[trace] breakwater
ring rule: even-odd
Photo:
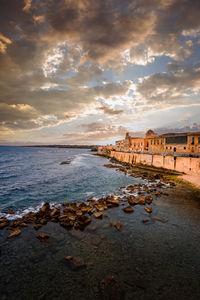
[[[113,150],[109,147],[99,147],[98,150],[98,154],[113,158],[121,162],[123,162],[131,164],[140,164],[159,168],[163,168],[189,174],[196,174],[200,175],[200,158],[169,155],[158,154],[142,153],[131,153],[119,151],[115,151]]]

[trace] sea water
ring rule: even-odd
[[[9,209],[13,209],[19,215],[30,210],[34,210],[39,208],[41,204],[47,201],[51,203],[60,203],[66,201],[70,202],[83,201],[90,197],[99,197],[114,192],[120,185],[127,185],[133,182],[131,178],[113,170],[104,167],[104,164],[108,162],[106,158],[94,156],[90,150],[80,149],[54,148],[18,147],[0,147],[0,216],[5,214]],[[64,161],[68,161],[70,163],[61,165],[59,164]],[[7,215],[10,218],[14,218],[15,216]]]
[[[168,195],[154,196],[152,204],[153,216],[168,219],[168,223],[163,223],[153,219],[144,225],[143,220],[151,217],[146,213],[142,205],[134,206],[134,212],[130,214],[125,214],[120,206],[105,211],[107,217],[99,220],[92,217],[92,221],[83,232],[75,229],[67,230],[56,223],[49,222],[37,231],[33,228],[33,224],[21,229],[21,235],[12,239],[8,239],[9,230],[0,230],[0,243],[2,250],[0,257],[0,299],[8,300],[23,299],[56,299],[85,300],[120,299],[118,293],[115,298],[104,297],[101,288],[101,281],[108,276],[114,276],[126,300],[138,299],[195,300],[199,299],[200,291],[199,281],[200,277],[200,198],[198,192],[183,184],[177,184],[174,188],[166,187]],[[148,184],[146,180],[131,177],[114,169],[103,167],[109,160],[93,155],[89,150],[75,149],[37,148],[20,147],[0,147],[0,211],[11,218],[37,208],[45,201],[58,204],[64,201],[83,201],[90,197],[97,197],[119,191],[119,187],[137,183]],[[86,267],[77,271],[71,270],[65,259],[66,255],[78,257],[84,260]],[[36,238],[39,233],[49,233],[49,243],[42,243]],[[121,222],[121,228],[118,232],[113,225],[115,221]],[[16,210],[14,215],[6,214],[10,208]],[[61,161],[70,161],[70,164],[60,165]]]

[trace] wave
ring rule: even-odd
[[[3,217],[5,217],[10,220],[14,220],[22,217],[28,213],[33,212],[38,212],[45,202],[42,202],[42,203],[34,207],[32,206],[29,207],[24,209],[18,210],[13,214],[11,214],[4,212],[0,212],[0,218]],[[61,204],[52,202],[53,203],[48,203],[50,204],[50,208],[53,208],[55,206],[61,206]]]

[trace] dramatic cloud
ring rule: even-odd
[[[140,81],[136,86],[136,91],[142,98],[147,100],[147,101],[152,103],[157,102],[161,102],[167,100],[171,100],[183,98],[195,95],[200,91],[200,66],[179,69],[177,65],[174,71],[166,73],[158,74],[154,74],[144,78],[140,80]]]
[[[200,70],[199,60],[200,54],[200,20],[199,16],[200,0],[110,0],[44,0],[2,0],[0,22],[1,29],[0,34],[0,132],[1,136],[12,134],[16,143],[19,135],[29,131],[39,140],[39,132],[46,128],[54,130],[55,135],[68,128],[73,132],[78,124],[91,124],[102,118],[107,127],[102,127],[102,138],[120,136],[124,128],[136,128],[142,131],[144,126],[141,120],[147,118],[148,114],[167,107],[196,104],[199,102]],[[80,138],[90,141],[97,139],[98,135],[96,130],[93,126],[94,133],[79,132]],[[83,126],[82,130],[87,128]]]

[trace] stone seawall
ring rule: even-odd
[[[150,153],[143,154],[145,153],[129,153],[109,150],[104,148],[105,147],[99,147],[98,150],[98,154],[103,155],[105,155],[111,158],[113,158],[121,162],[123,162],[133,164],[141,164],[154,167],[163,168],[180,172],[183,172],[187,174],[199,174],[200,176],[200,158],[188,157],[184,157],[180,156],[149,154]]]

